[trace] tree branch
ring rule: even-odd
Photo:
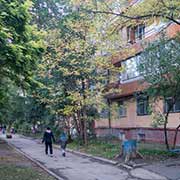
[[[152,14],[154,13],[138,16],[129,16],[122,13],[118,13],[107,11],[102,11],[96,10],[98,11],[90,10],[84,10],[87,12],[97,14],[106,14],[113,15],[128,19],[135,20],[147,19],[151,17],[162,17],[172,21],[173,22],[179,25],[180,25],[180,21],[177,20],[172,17],[168,16],[169,15],[159,14]]]

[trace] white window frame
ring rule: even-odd
[[[142,77],[138,71],[137,68],[138,64],[140,60],[140,55],[138,55],[136,56],[121,62],[121,67],[122,65],[123,70],[120,75],[120,81],[121,83],[134,80],[139,79],[143,78]]]

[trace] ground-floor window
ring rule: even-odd
[[[137,97],[137,115],[140,115],[138,116],[143,115],[148,115],[148,103],[149,105],[148,100],[148,96],[142,95],[141,95]]]
[[[165,104],[163,105],[165,105],[164,109],[166,113],[169,109],[171,109],[170,112],[180,112],[180,99],[176,100],[175,103],[174,103],[172,98],[169,98],[165,100]]]
[[[118,113],[119,117],[125,117],[127,112],[126,107],[124,101],[119,101],[118,104]]]

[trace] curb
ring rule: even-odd
[[[81,156],[84,156],[95,159],[96,160],[98,160],[102,162],[108,163],[113,165],[117,165],[119,163],[116,161],[110,160],[100,157],[95,156],[80,152],[69,149],[67,149],[69,153],[70,152]]]
[[[119,163],[116,161],[110,160],[103,158],[99,157],[84,153],[70,149],[67,148],[66,150],[68,150],[66,151],[80,156],[83,156],[94,159],[99,161],[113,165],[117,165]],[[54,147],[59,149],[59,146],[57,145],[53,145]]]
[[[92,155],[85,153],[84,153],[70,149],[67,148],[66,151],[76,155],[82,156],[94,159],[102,162],[105,163],[113,165],[113,166],[122,167],[128,170],[131,170],[138,167],[140,166],[135,167],[134,165],[133,167],[128,165],[124,163],[120,163],[117,161],[110,160],[100,157]],[[57,145],[53,145],[55,149],[56,148],[59,149],[59,146]]]
[[[63,179],[57,175],[53,172],[49,170],[49,169],[44,166],[39,162],[36,160],[32,158],[21,150],[17,148],[12,144],[6,141],[8,145],[14,149],[16,151],[21,154],[34,163],[49,174],[55,178],[55,179],[60,180],[65,180]]]
[[[119,167],[121,167],[127,169],[128,170],[132,170],[134,168],[124,163],[120,163],[116,166]]]
[[[135,168],[133,167],[132,167],[124,163],[120,163],[117,161],[110,160],[103,158],[99,157],[84,153],[78,151],[70,150],[72,149],[67,149],[68,152],[81,156],[83,156],[94,159],[100,161],[104,163],[110,164],[118,167],[122,167],[128,170],[131,170]]]

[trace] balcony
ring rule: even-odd
[[[156,21],[151,25],[146,27],[145,30],[145,35],[144,32],[144,27],[142,26],[138,28],[137,27],[133,30],[131,30],[127,28],[127,41],[128,43],[121,49],[119,53],[118,53],[112,57],[112,63],[114,64],[118,64],[123,60],[127,59],[136,55],[144,50],[148,43],[152,42],[156,40],[160,37],[161,34],[160,33],[164,30],[166,33],[168,37],[172,37],[176,35],[179,30],[180,32],[180,26],[177,25],[172,23],[161,23]],[[139,34],[138,32],[139,30]]]
[[[108,94],[107,93],[106,98],[110,99],[114,99],[114,100],[122,97],[126,97],[131,96],[136,92],[142,91],[148,87],[148,84],[145,82],[141,80],[137,80],[139,81],[133,81],[128,83],[122,84],[120,83],[115,85],[114,83],[114,87],[120,89],[120,92],[118,93],[114,93]]]

